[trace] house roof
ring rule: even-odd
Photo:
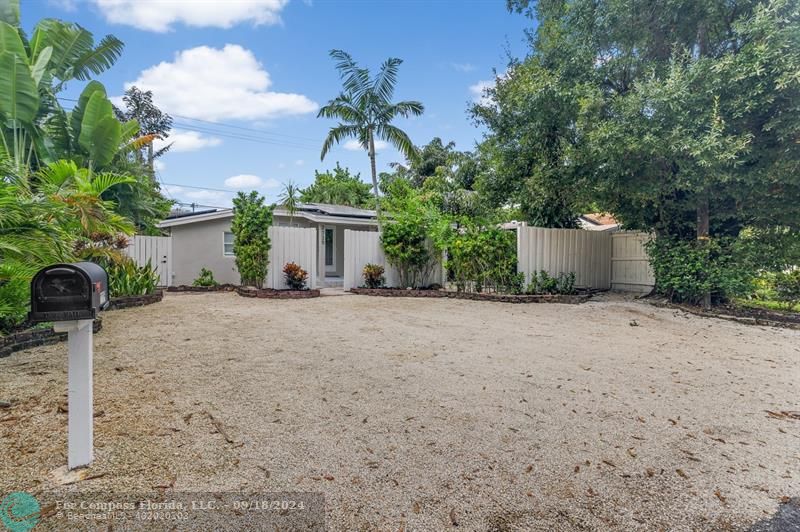
[[[293,216],[304,218],[314,222],[334,223],[344,223],[358,225],[377,225],[376,211],[340,205],[317,203],[307,203],[299,204]],[[193,223],[229,218],[233,217],[233,209],[218,209],[220,210],[191,213],[176,217],[170,217],[159,223],[158,227],[163,228]],[[284,207],[277,207],[274,211],[275,215],[285,217],[291,216]]]
[[[581,215],[578,219],[578,223],[583,229],[597,231],[611,231],[619,229],[620,225],[613,216],[607,213],[590,213]]]

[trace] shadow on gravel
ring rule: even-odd
[[[760,521],[756,523],[750,528],[750,532],[800,532],[800,498],[793,498],[786,502],[779,505],[778,511],[770,518]]]

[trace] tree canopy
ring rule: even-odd
[[[315,179],[313,183],[300,191],[300,200],[305,203],[325,203],[343,205],[362,208],[373,208],[376,203],[371,193],[369,184],[362,181],[359,174],[352,175],[348,168],[340,166],[338,161],[334,169],[323,172],[315,171]]]

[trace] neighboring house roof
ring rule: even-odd
[[[294,216],[300,218],[304,218],[314,222],[327,223],[343,223],[357,225],[377,225],[376,211],[345,206],[317,203],[308,203],[306,204],[299,204]],[[176,217],[170,217],[159,223],[158,227],[163,228],[193,223],[229,218],[233,217],[233,209],[222,209],[214,211],[206,211],[188,214]],[[274,215],[285,217],[290,217],[289,212],[283,207],[277,207],[274,211]]]
[[[583,229],[597,231],[613,231],[619,229],[620,225],[613,216],[607,213],[590,213],[588,214],[584,214],[579,217],[578,222]]]

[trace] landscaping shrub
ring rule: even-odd
[[[528,294],[556,294],[569,295],[575,293],[575,272],[564,273],[560,273],[555,277],[550,276],[546,270],[541,271],[532,273],[531,280],[524,291]]]
[[[391,207],[391,217],[383,222],[381,242],[387,260],[398,270],[400,286],[416,288],[425,283],[437,262],[437,256],[440,250],[430,235],[434,233],[436,225],[442,222],[442,218],[436,210],[425,204],[416,196],[410,196],[398,201]]]
[[[800,269],[796,269],[788,272],[780,272],[775,275],[774,285],[775,299],[790,310],[800,304]]]
[[[158,285],[159,277],[152,267],[149,260],[145,266],[138,267],[131,258],[126,258],[119,262],[110,264],[106,269],[109,279],[109,290],[111,297],[131,296],[152,294]]]
[[[283,268],[284,277],[287,284],[291,290],[305,290],[308,276],[307,272],[294,262],[288,262]]]
[[[384,274],[385,270],[383,266],[376,264],[369,263],[364,266],[362,273],[366,288],[381,288],[385,283],[385,279]]]
[[[725,238],[704,241],[672,239],[668,237],[659,237],[646,244],[651,266],[656,280],[656,290],[668,297],[671,301],[698,304],[702,301],[706,293],[710,293],[714,303],[724,302],[734,297],[751,293],[755,271],[746,254],[742,252],[735,239]]]
[[[246,195],[240,191],[233,200],[234,214],[231,226],[234,237],[233,249],[237,268],[240,274],[242,285],[262,288],[266,277],[269,260],[269,252],[271,245],[268,233],[269,228],[272,223],[272,208],[264,205],[264,199],[255,190]]]
[[[212,271],[203,267],[200,272],[199,276],[193,281],[192,285],[198,287],[211,287],[218,286],[219,283],[215,280]]]
[[[516,244],[515,233],[490,226],[485,226],[471,222],[462,223],[462,227],[449,233],[446,241],[447,257],[446,266],[458,291],[478,292],[487,291],[514,293],[521,293],[525,278],[516,274]]]

